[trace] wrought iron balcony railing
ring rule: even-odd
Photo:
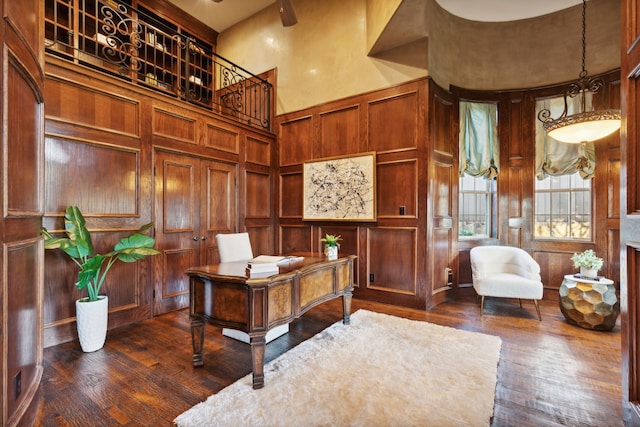
[[[207,108],[255,127],[270,130],[272,84],[213,52],[212,46],[141,6],[133,8],[128,0],[45,0],[45,44],[47,51],[80,64],[92,67],[130,81]]]

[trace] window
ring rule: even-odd
[[[497,126],[498,115],[497,104],[493,102],[482,102],[460,101],[460,133],[459,137],[460,153],[459,201],[458,208],[458,234],[460,238],[479,238],[494,237],[495,224],[496,178],[499,173],[500,162]]]
[[[543,180],[536,180],[535,213],[535,229],[534,234],[535,238],[556,239],[566,239],[587,240],[591,239],[591,180],[582,178],[577,172],[571,175],[548,176]]]
[[[475,177],[465,174],[459,178],[459,216],[458,233],[461,238],[483,238],[492,236],[492,230],[496,227],[492,227],[493,209],[495,198],[495,179],[487,179],[480,177]]]

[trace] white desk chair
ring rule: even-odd
[[[244,232],[245,233],[220,234],[216,234],[216,239],[220,261],[221,263],[232,262],[248,261],[254,258],[248,233]]]
[[[216,239],[220,261],[221,263],[234,262],[247,262],[254,257],[248,233],[243,233],[221,234],[216,234]],[[223,328],[222,334],[226,336],[250,344],[250,338],[248,334],[242,331],[229,328]],[[283,335],[289,331],[289,324],[285,324],[276,327],[268,331],[265,337],[267,343]]]

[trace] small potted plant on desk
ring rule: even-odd
[[[76,288],[80,290],[86,289],[89,296],[76,300],[76,318],[79,341],[84,352],[92,352],[102,348],[106,338],[108,315],[108,297],[99,293],[108,272],[115,262],[119,260],[123,262],[134,262],[148,255],[160,254],[159,250],[153,249],[155,239],[142,233],[152,226],[152,222],[143,226],[133,234],[120,240],[111,252],[103,255],[94,252],[90,233],[87,229],[85,219],[77,206],[70,206],[66,209],[65,218],[65,232],[67,237],[56,237],[50,234],[45,227],[41,230],[45,238],[44,244],[46,249],[60,249],[69,256],[74,263],[79,267],[78,280],[75,284]]]
[[[321,239],[321,242],[324,242],[324,253],[328,261],[329,260],[334,260],[338,259],[338,250],[340,246],[339,240],[341,240],[341,235],[336,236],[334,235],[326,234],[324,238]]]
[[[603,264],[603,259],[596,256],[596,253],[592,249],[588,249],[581,253],[574,253],[571,259],[573,262],[575,268],[580,268],[580,276],[586,278],[597,278],[597,272],[602,268]]]

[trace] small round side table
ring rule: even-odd
[[[574,325],[588,329],[601,330],[611,330],[615,326],[620,310],[620,304],[616,294],[616,290],[612,280],[604,278],[597,280],[586,279],[575,275],[565,275],[559,291],[560,297],[559,303],[561,311],[568,322]]]

